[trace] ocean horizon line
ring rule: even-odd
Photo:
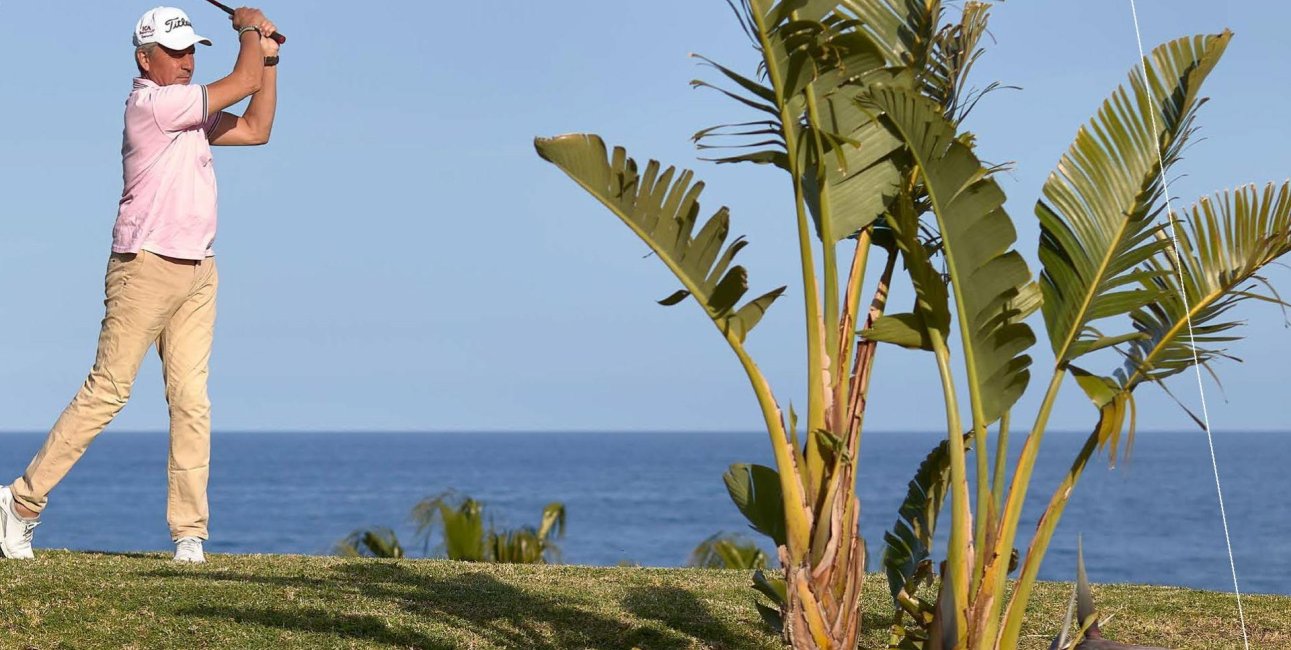
[[[544,434],[585,435],[767,435],[765,431],[756,430],[702,429],[598,429],[588,428],[566,429],[368,429],[278,428],[261,429],[212,429],[216,435],[239,434],[273,435],[280,434],[309,434],[332,435],[360,434],[435,435],[540,435]],[[1212,428],[1212,433],[1219,435],[1250,435],[1291,434],[1291,429],[1262,428],[1229,430]],[[943,435],[942,432],[931,430],[895,429],[866,431],[863,435]],[[1205,434],[1202,430],[1182,429],[1137,429],[1135,435],[1168,435]],[[109,435],[151,435],[168,433],[167,429],[126,429],[103,432]],[[46,434],[46,430],[20,429],[0,429],[0,435],[27,435]],[[1048,429],[1044,435],[1089,435],[1090,431],[1079,429]]]

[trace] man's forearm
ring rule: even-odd
[[[252,126],[263,141],[267,142],[270,136],[276,111],[276,88],[277,66],[265,66],[263,70],[260,90],[251,96],[251,100],[243,117]]]
[[[256,92],[259,87],[256,82],[263,83],[262,74],[264,57],[260,53],[258,40],[260,36],[259,32],[249,31],[239,34],[240,51],[231,76],[235,75],[244,80],[252,92]]]

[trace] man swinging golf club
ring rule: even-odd
[[[124,187],[113,231],[112,251],[106,267],[105,308],[95,362],[83,386],[52,428],[44,444],[21,477],[10,486],[0,487],[0,554],[9,559],[32,559],[32,535],[50,493],[127,401],[141,361],[154,343],[161,357],[170,419],[167,516],[178,562],[205,562],[201,544],[208,536],[207,488],[210,450],[210,405],[207,394],[208,365],[213,334],[218,278],[212,246],[216,234],[217,194],[210,145],[262,145],[269,141],[275,112],[278,45],[271,37],[277,29],[258,9],[240,8],[231,17],[241,48],[232,73],[207,85],[191,85],[197,44],[211,45],[210,40],[196,34],[184,11],[160,6],[145,13],[134,28],[135,61],[140,73],[126,102],[122,151]],[[250,95],[251,101],[242,117],[222,111]]]

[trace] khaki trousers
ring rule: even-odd
[[[206,539],[208,519],[207,489],[210,449],[210,404],[207,393],[208,366],[215,322],[218,275],[213,256],[199,261],[171,259],[145,251],[138,254],[111,254],[105,278],[105,316],[102,323],[95,363],[83,386],[52,428],[45,442],[24,473],[11,487],[15,501],[39,513],[45,507],[49,493],[63,478],[95,438],[126,404],[140,365],[149,348],[155,343],[162,361],[170,421],[167,518],[173,538],[192,536]]]

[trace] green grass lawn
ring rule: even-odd
[[[0,648],[27,650],[134,648],[526,648],[777,648],[778,641],[757,618],[747,573],[711,570],[490,565],[424,560],[361,560],[299,556],[212,556],[205,566],[177,566],[161,555],[41,552],[35,562],[0,561]],[[1095,595],[1105,615],[1113,615],[1105,630],[1112,638],[1175,648],[1241,648],[1240,633],[1232,596],[1179,589],[1097,585]],[[1291,648],[1291,597],[1254,596],[1244,600],[1254,648]],[[1070,586],[1044,583],[1038,589],[1023,648],[1045,649],[1064,612]],[[867,631],[862,647],[882,648],[890,615],[884,578],[876,575],[867,580],[864,603]]]

